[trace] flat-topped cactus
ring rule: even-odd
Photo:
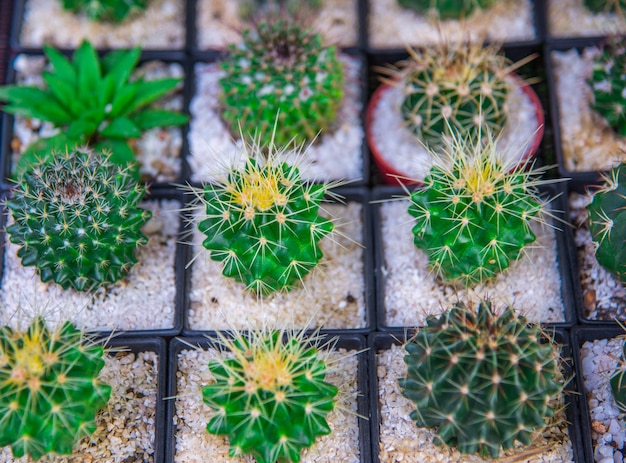
[[[96,289],[100,285],[114,282],[124,277],[137,261],[136,250],[148,241],[140,229],[151,216],[151,212],[137,206],[145,192],[145,187],[136,183],[130,166],[122,167],[110,162],[109,156],[89,149],[76,149],[54,156],[53,162],[41,162],[24,174],[6,203],[14,222],[7,227],[10,242],[19,246],[17,254],[24,266],[34,266],[42,281],[51,281],[60,285],[65,289],[71,287],[79,291]]]
[[[131,16],[135,13],[145,10],[150,0],[62,0],[63,8],[72,12],[85,14],[90,20],[97,21],[105,21],[120,22]]]
[[[499,0],[397,0],[400,6],[414,10],[422,14],[432,14],[443,20],[452,19],[459,19],[467,17],[477,9],[485,9],[495,4]]]
[[[539,324],[530,324],[509,306],[498,315],[489,302],[481,302],[476,310],[459,304],[437,317],[429,317],[426,326],[418,330],[414,338],[407,342],[405,361],[408,367],[407,377],[399,380],[403,395],[415,403],[416,409],[410,415],[419,427],[437,428],[435,442],[456,447],[463,454],[479,453],[494,458],[498,457],[501,451],[513,447],[516,441],[529,445],[532,433],[545,427],[547,418],[553,417],[552,400],[558,397],[564,388],[555,353],[553,340],[544,333]]]

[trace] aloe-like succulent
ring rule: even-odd
[[[212,434],[228,436],[230,445],[230,456],[252,455],[258,463],[299,462],[301,451],[314,443],[316,438],[332,432],[325,418],[334,408],[339,388],[325,380],[330,367],[320,354],[321,345],[319,336],[308,340],[302,332],[262,330],[249,330],[247,336],[237,333],[233,339],[221,335],[216,347],[224,351],[223,358],[209,362],[209,370],[215,378],[214,382],[202,388],[203,401],[215,412],[207,426],[207,431]]]
[[[626,136],[626,39],[612,39],[594,58],[591,75],[588,82],[593,92],[593,97],[590,103],[591,108],[601,115],[614,130],[621,136]]]
[[[460,19],[468,16],[473,13],[476,9],[485,9],[494,5],[499,0],[398,0],[398,4],[403,7],[414,10],[422,14],[434,14],[440,19],[444,20],[451,19]]]
[[[82,331],[75,328],[72,323],[67,322],[55,329],[50,329],[42,317],[36,317],[25,331],[17,331],[7,326],[0,327],[0,447],[10,446],[14,457],[19,458],[27,454],[35,460],[47,454],[71,454],[74,444],[83,437],[92,434],[96,428],[95,418],[99,410],[106,405],[110,397],[111,387],[97,379],[104,364],[104,347],[93,343]]]
[[[198,223],[198,228],[206,237],[202,244],[209,251],[211,259],[223,262],[223,274],[244,283],[247,287],[262,296],[278,290],[289,290],[300,283],[305,276],[316,266],[323,255],[318,242],[333,230],[333,221],[319,214],[320,205],[327,191],[326,184],[311,184],[302,180],[298,166],[289,164],[273,144],[266,148],[256,141],[244,145],[245,166],[235,166],[224,171],[221,179],[207,185],[196,194],[207,216]]]
[[[6,112],[53,123],[59,133],[32,143],[20,157],[16,167],[16,177],[20,176],[40,159],[49,159],[54,152],[63,152],[79,145],[88,145],[99,151],[111,152],[111,161],[123,165],[135,162],[135,156],[128,142],[141,136],[142,132],[151,128],[184,124],[187,120],[187,116],[174,111],[152,108],[151,104],[175,88],[181,80],[177,78],[167,78],[151,80],[133,79],[132,74],[141,54],[141,48],[113,51],[100,58],[90,43],[84,40],[69,61],[60,51],[48,46],[43,48],[53,70],[43,72],[44,88],[22,85],[11,85],[0,87],[0,101],[6,102],[2,109]]]
[[[222,116],[232,133],[259,134],[267,146],[273,138],[277,145],[284,146],[292,142],[298,145],[311,142],[319,134],[329,129],[335,120],[343,97],[343,65],[338,59],[335,47],[323,45],[321,36],[297,24],[282,20],[261,23],[255,28],[244,31],[242,44],[229,47],[229,55],[220,63],[225,75],[220,79]]]
[[[525,318],[516,314],[513,308],[507,307],[498,315],[489,302],[481,302],[476,310],[459,304],[437,317],[429,317],[426,326],[419,329],[413,339],[407,342],[405,361],[408,367],[407,377],[399,380],[403,395],[415,403],[417,409],[410,414],[419,427],[437,428],[435,442],[456,447],[463,454],[479,453],[496,459],[501,451],[513,447],[516,441],[529,445],[532,433],[545,427],[547,419],[553,416],[552,401],[560,395],[563,389],[562,377],[556,357],[553,340],[543,332],[539,324],[529,324]]]
[[[604,182],[594,193],[591,202],[587,205],[589,229],[593,240],[596,245],[595,255],[599,263],[613,274],[618,279],[626,285],[626,250],[624,244],[626,240],[626,163],[621,163],[604,175]]]
[[[409,49],[409,58],[384,71],[388,78],[382,79],[388,84],[402,89],[403,99],[400,109],[406,125],[430,150],[441,150],[453,131],[475,137],[488,132],[498,136],[507,122],[507,115],[505,107],[510,84],[507,80],[507,76],[515,66],[500,53],[497,45],[484,46],[480,43],[456,42],[443,42],[433,48],[417,49]]]
[[[626,0],[583,0],[584,6],[594,13],[599,13],[606,12],[622,14],[626,9]]]
[[[146,189],[135,181],[129,166],[123,168],[111,162],[109,156],[89,149],[76,149],[54,156],[53,162],[41,162],[24,174],[6,203],[14,222],[6,228],[10,242],[19,246],[17,254],[24,266],[34,266],[42,281],[52,281],[66,289],[71,287],[79,291],[94,289],[99,286],[116,281],[124,277],[137,261],[136,250],[148,242],[140,229],[151,216],[151,212],[138,207]]]
[[[521,256],[525,248],[537,239],[531,228],[532,221],[543,222],[547,203],[541,199],[537,187],[541,182],[539,176],[544,169],[536,169],[504,160],[496,145],[496,141],[488,134],[484,142],[467,139],[457,135],[448,144],[442,157],[435,156],[435,162],[424,181],[424,185],[414,190],[410,196],[409,214],[415,218],[415,224],[412,230],[415,245],[427,253],[431,269],[446,281],[467,286],[485,281],[506,269],[510,264]]]
[[[145,10],[150,0],[62,0],[62,4],[64,9],[72,12],[84,14],[91,20],[96,21],[103,21],[120,22],[131,16],[135,13]]]

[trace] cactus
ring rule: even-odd
[[[319,207],[328,187],[323,184],[308,184],[302,181],[297,166],[286,163],[272,145],[265,160],[262,146],[254,142],[245,146],[247,160],[244,167],[229,169],[223,179],[205,186],[197,195],[206,212],[206,218],[198,223],[199,230],[207,236],[202,245],[210,252],[211,259],[224,263],[223,274],[236,279],[262,296],[278,290],[289,290],[316,266],[322,255],[317,243],[334,229],[332,221],[319,215]]]
[[[616,13],[622,15],[626,7],[626,0],[583,0],[584,6],[594,13],[601,13],[605,12]]]
[[[299,462],[302,449],[310,447],[318,436],[329,434],[331,430],[326,421],[327,414],[333,410],[338,388],[325,381],[328,365],[320,356],[319,336],[313,340],[305,340],[303,332],[297,333],[281,331],[251,330],[247,338],[238,333],[233,340],[221,336],[219,344],[232,355],[209,363],[209,368],[216,381],[202,389],[203,400],[215,413],[207,425],[207,432],[218,435],[226,435],[230,442],[230,457],[251,453],[258,463]]]
[[[621,357],[618,362],[618,366],[611,375],[609,383],[617,406],[624,413],[626,413],[626,364],[625,360],[626,356],[626,342],[622,347],[623,352]]]
[[[109,399],[111,388],[97,378],[104,365],[102,346],[94,344],[68,321],[55,330],[50,330],[42,318],[38,316],[23,333],[6,326],[0,327],[0,446],[11,446],[14,457],[19,458],[26,454],[37,460],[43,455],[51,453],[60,454],[71,454],[73,445],[84,436],[92,434],[96,427],[95,418],[98,411],[105,406]]]
[[[534,242],[536,238],[530,226],[532,221],[542,222],[545,206],[535,186],[542,182],[537,178],[543,169],[524,168],[503,160],[497,149],[495,140],[488,134],[486,142],[475,142],[455,136],[445,150],[446,159],[438,158],[424,180],[424,185],[416,189],[410,196],[409,212],[416,220],[413,230],[415,245],[428,254],[430,267],[445,280],[455,283],[460,282],[466,286],[483,282],[509,267],[510,263],[520,257],[526,246]]]
[[[34,266],[42,281],[53,281],[66,289],[70,286],[79,291],[89,290],[109,282],[114,282],[125,276],[137,260],[135,254],[138,247],[147,243],[147,238],[141,233],[141,228],[151,216],[151,212],[137,207],[145,192],[145,188],[135,182],[129,166],[123,168],[110,162],[109,157],[98,152],[85,149],[77,149],[55,157],[52,163],[40,163],[22,177],[7,204],[14,222],[6,228],[10,242],[19,246],[17,254],[24,266]]]
[[[599,54],[595,56],[592,68],[592,76],[587,80],[593,91],[593,97],[590,103],[591,108],[599,113],[619,135],[626,136],[626,43],[623,39],[619,40],[613,39]]]
[[[264,137],[264,144],[268,145],[273,135],[277,145],[284,146],[295,141],[296,145],[310,142],[321,132],[328,130],[336,118],[343,95],[343,65],[337,58],[336,48],[323,46],[321,36],[301,27],[281,20],[272,24],[266,23],[259,24],[255,29],[244,31],[242,45],[230,47],[230,53],[220,65],[226,76],[220,78],[222,117],[233,133],[259,134]],[[274,122],[278,116],[278,127],[274,136]]]
[[[400,109],[407,127],[431,150],[441,150],[445,144],[445,139],[450,136],[452,131],[469,134],[475,137],[488,131],[495,135],[499,134],[505,126],[507,118],[504,106],[510,88],[505,78],[511,69],[510,63],[503,55],[499,54],[497,45],[484,47],[479,43],[441,43],[437,49],[409,50],[410,55],[409,59],[401,63],[399,68],[391,69],[386,72],[392,76],[389,84],[402,87],[404,97]]]
[[[624,245],[626,241],[626,186],[626,163],[621,163],[604,176],[604,183],[593,195],[592,201],[587,205],[588,217],[588,223],[591,235],[596,247],[595,255],[599,263],[615,275],[622,283],[626,284],[626,249]]]
[[[407,353],[404,359],[408,366],[408,376],[399,380],[403,395],[415,403],[417,409],[410,414],[419,427],[437,427],[435,442],[457,447],[461,453],[479,453],[497,458],[501,449],[513,448],[515,440],[529,445],[532,431],[544,428],[546,418],[554,416],[550,401],[562,393],[561,375],[555,357],[552,340],[545,335],[538,324],[529,324],[509,306],[498,316],[488,302],[481,302],[476,312],[460,304],[453,307],[438,318],[430,316],[424,327],[405,345]]]
[[[85,14],[87,18],[93,21],[103,21],[120,22],[138,12],[145,10],[149,0],[62,0],[64,9],[71,12]]]
[[[454,19],[456,20],[467,17],[473,13],[477,9],[485,9],[490,7],[495,4],[498,0],[398,0],[399,5],[405,8],[414,10],[421,14],[425,14],[434,13],[440,20]]]
[[[259,17],[272,17],[275,15],[286,14],[290,17],[306,17],[305,14],[311,14],[318,11],[322,6],[324,0],[241,0],[239,7],[239,15],[245,20],[254,20]]]

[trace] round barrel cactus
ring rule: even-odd
[[[331,432],[325,417],[333,410],[338,389],[335,385],[326,382],[327,364],[320,356],[318,344],[306,342],[302,334],[281,331],[251,330],[247,338],[239,334],[232,341],[222,337],[220,343],[225,351],[224,358],[209,363],[209,368],[216,381],[202,388],[203,400],[215,413],[207,425],[208,433],[227,436],[230,443],[230,456],[252,455],[258,463],[299,462],[301,451],[314,443],[316,438]]]
[[[57,283],[65,289],[71,287],[78,291],[91,290],[107,283],[111,283],[123,278],[137,261],[136,250],[148,241],[140,229],[151,218],[151,212],[137,206],[145,192],[145,187],[136,183],[130,166],[122,167],[109,161],[109,156],[96,151],[85,149],[75,149],[54,157],[54,160],[39,163],[21,177],[10,198],[7,202],[13,221],[6,229],[10,242],[19,246],[17,254],[24,266],[34,266],[42,281]]]
[[[16,331],[8,326],[0,327],[0,447],[10,446],[14,457],[19,458],[27,454],[35,461],[47,454],[71,454],[74,444],[83,437],[92,434],[96,428],[95,418],[99,410],[105,406],[110,397],[111,387],[101,382],[98,377],[104,365],[103,347],[90,342],[83,333],[68,322],[54,330],[50,330],[43,319],[38,316],[24,332]]]
[[[473,13],[476,9],[485,9],[495,4],[499,0],[398,0],[399,5],[406,8],[412,9],[422,14],[433,12],[442,20],[453,19],[460,19],[468,16]]]
[[[273,23],[261,23],[254,29],[244,31],[242,45],[231,46],[229,55],[220,63],[225,75],[220,81],[222,117],[229,126],[232,133],[260,134],[266,146],[273,140],[276,145],[285,146],[293,141],[298,145],[310,142],[320,133],[328,130],[335,120],[343,95],[343,64],[338,60],[336,49],[322,45],[322,38],[297,24],[280,20]]]
[[[478,453],[496,459],[501,451],[513,447],[516,441],[530,445],[532,433],[546,425],[546,419],[553,416],[552,401],[561,394],[563,388],[562,379],[551,339],[543,333],[539,325],[528,324],[526,318],[516,315],[513,308],[508,307],[500,314],[496,314],[489,302],[481,302],[476,311],[462,305],[456,305],[439,317],[429,317],[426,326],[419,329],[415,337],[406,343],[405,361],[408,367],[407,377],[399,380],[403,395],[415,403],[417,409],[410,414],[419,427],[437,428],[435,442],[456,447],[463,454]]]
[[[62,0],[64,9],[72,12],[85,14],[90,20],[97,21],[105,21],[120,22],[137,12],[145,10],[150,0]]]
[[[596,257],[599,263],[619,279],[622,283],[626,284],[626,164],[622,163],[610,171],[604,178],[604,183],[593,195],[591,203],[587,205],[588,217],[588,223],[592,238],[596,245]]]

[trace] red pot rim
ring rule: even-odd
[[[374,118],[373,113],[380,99],[384,93],[391,88],[391,84],[381,84],[373,93],[366,109],[365,120],[365,125],[366,139],[373,158],[382,176],[382,181],[386,184],[393,185],[402,184],[411,186],[422,185],[421,181],[412,179],[406,174],[395,169],[385,158],[378,148],[375,142],[371,127]],[[527,150],[521,157],[518,165],[524,164],[534,157],[538,150],[543,137],[545,124],[545,117],[543,108],[537,94],[528,83],[515,74],[511,74],[511,76],[530,100],[534,108],[535,117],[537,122],[537,128],[534,134],[534,137]]]

